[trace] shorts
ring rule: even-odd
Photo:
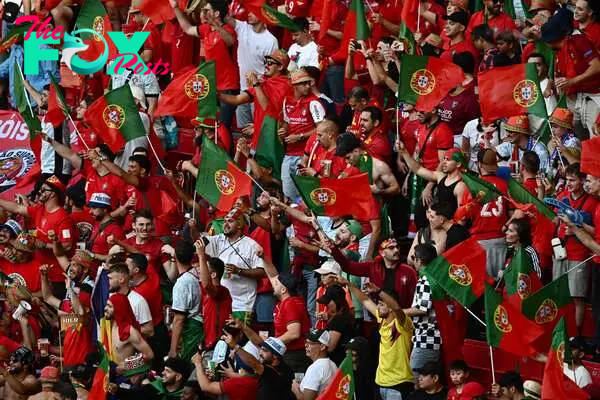
[[[570,293],[572,297],[587,297],[589,282],[589,263],[585,263],[568,273],[568,281]],[[567,260],[559,260],[553,259],[553,280],[555,280],[572,268],[581,263],[581,261]]]
[[[495,279],[498,279],[498,274],[505,264],[507,248],[506,243],[504,238],[494,238],[496,239],[479,240],[478,243],[486,250],[486,264],[487,274]]]

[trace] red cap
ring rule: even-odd
[[[529,121],[527,115],[518,115],[516,116],[511,116],[505,124],[504,122],[504,127],[506,131],[513,132],[521,133],[529,135],[531,134],[529,130]]]
[[[45,182],[46,184],[50,185],[56,189],[61,192],[65,192],[66,188],[66,187],[55,175],[51,175]]]
[[[59,372],[58,368],[51,366],[47,366],[42,369],[41,372],[40,380],[42,381],[51,382],[58,382],[59,380]]]
[[[276,49],[269,55],[265,56],[265,59],[271,59],[275,61],[281,65],[285,68],[287,68],[289,64],[290,60],[288,55],[284,50],[280,49]]]

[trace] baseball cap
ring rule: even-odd
[[[330,274],[340,275],[342,271],[341,266],[336,261],[332,260],[327,260],[317,269],[314,272],[321,275]]]
[[[285,286],[289,293],[290,292],[296,292],[298,288],[299,283],[297,278],[293,275],[289,273],[281,273],[278,277],[279,282],[284,286]]]
[[[444,15],[442,18],[445,20],[447,20],[459,23],[464,26],[466,27],[468,25],[469,21],[469,15],[467,12],[463,11],[458,11],[448,15]]]
[[[573,349],[585,350],[587,346],[586,342],[584,337],[580,336],[574,336],[569,339],[569,346]]]
[[[441,364],[437,362],[432,361],[425,363],[421,368],[415,369],[415,371],[422,375],[434,375],[443,376],[443,368]]]
[[[338,156],[343,157],[355,149],[361,146],[361,141],[354,135],[349,133],[345,133],[337,137],[336,142],[336,150],[335,155]]]
[[[88,202],[88,207],[101,208],[110,208],[111,206],[111,196],[105,193],[93,193]]]
[[[540,400],[541,398],[541,387],[540,383],[537,382],[532,380],[526,380],[523,384],[523,390],[525,397],[524,396],[525,399],[536,400]]]
[[[14,235],[19,235],[22,231],[23,230],[20,224],[16,221],[12,219],[8,219],[5,223],[0,225],[0,229],[2,228],[6,228],[12,231]]]
[[[323,329],[311,329],[308,335],[307,336],[307,340],[311,342],[318,343],[328,346],[330,341],[330,336],[328,331]]]
[[[330,286],[326,289],[325,294],[318,298],[317,302],[321,304],[327,304],[331,301],[341,301],[345,299],[346,293],[344,289],[339,285],[335,284]]]
[[[262,342],[261,347],[270,352],[282,358],[287,349],[284,343],[280,339],[273,337],[269,337]]]
[[[362,237],[362,227],[359,222],[353,219],[349,219],[344,222],[349,231],[359,239]]]
[[[54,175],[52,175],[44,182],[60,192],[65,192],[66,186]]]
[[[58,368],[51,366],[45,366],[41,371],[40,380],[43,382],[58,382],[59,380],[59,372]]]
[[[346,349],[351,350],[359,351],[365,349],[369,344],[368,340],[365,337],[359,336],[353,338],[345,345]]]

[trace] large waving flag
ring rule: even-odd
[[[260,166],[271,169],[273,177],[277,179],[281,179],[281,167],[285,153],[285,147],[279,138],[277,133],[278,129],[278,121],[273,117],[267,115],[264,119],[256,148],[255,159]]]
[[[100,362],[94,376],[92,384],[88,397],[89,400],[106,400],[108,392],[109,376],[110,365],[109,360],[107,354],[102,345],[98,342],[98,350],[100,357]]]
[[[285,14],[278,11],[269,5],[267,1],[263,0],[242,0],[241,2],[244,8],[251,12],[260,20],[266,24],[283,27],[291,32],[296,32],[301,30],[298,25],[295,24],[292,19]]]
[[[352,357],[348,354],[340,365],[336,373],[330,383],[317,398],[317,400],[354,400],[355,387]]]
[[[597,177],[600,176],[600,137],[594,137],[587,140],[582,141],[581,162],[581,171],[592,175]]]
[[[44,117],[44,121],[49,123],[56,127],[58,127],[65,119],[70,112],[68,105],[60,87],[55,77],[52,74],[50,75],[51,83],[48,99],[48,109],[46,114]]]
[[[95,31],[105,39],[108,46],[109,60],[118,53],[117,49],[108,34],[112,29],[109,17],[107,12],[100,0],[85,0],[82,5],[75,24],[76,29],[90,29]],[[97,37],[90,33],[81,32],[80,37],[89,47],[84,51],[78,54],[81,59],[91,61],[98,59],[105,50],[104,43]]]

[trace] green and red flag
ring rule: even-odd
[[[404,53],[408,55],[413,55],[417,54],[418,47],[412,30],[410,29],[404,21],[400,21],[400,28],[398,38],[404,45]]]
[[[590,139],[582,141],[581,159],[580,163],[582,172],[598,177],[600,177],[600,137],[597,136]]]
[[[485,284],[485,311],[486,333],[487,342],[492,346],[520,356],[527,355],[534,355],[537,353],[532,343],[541,336],[544,332],[542,328],[526,318],[523,314],[495,291],[489,284]]]
[[[13,69],[14,101],[18,110],[25,122],[29,130],[30,140],[30,147],[36,156],[36,160],[41,160],[40,156],[41,148],[41,136],[38,134],[42,131],[40,119],[33,113],[29,97],[24,84],[24,77],[21,69],[18,63],[14,63]]]
[[[120,88],[112,90],[92,103],[85,112],[84,118],[96,133],[112,151],[116,153],[124,147],[125,143],[133,139],[146,136],[146,132],[129,85],[126,84]]]
[[[544,370],[541,393],[541,400],[567,399],[572,400],[585,400],[591,398],[588,394],[577,386],[577,384],[567,377],[563,371],[565,362],[569,364],[571,356],[565,320],[562,316],[553,330],[551,346]]]
[[[524,315],[530,320],[534,322],[544,330],[544,334],[539,339],[536,344],[539,349],[543,351],[550,345],[552,332],[560,318],[571,313],[572,306],[567,274],[565,274],[532,294],[523,300],[521,309]]]
[[[465,78],[464,74],[461,68],[454,64],[435,57],[407,55],[402,55],[401,60],[400,83],[398,96],[398,100],[408,104],[414,105],[417,110],[424,111],[432,111],[447,94],[451,90],[461,84]]]
[[[278,129],[278,121],[273,117],[268,115],[264,117],[254,157],[258,164],[262,167],[271,169],[273,177],[279,180],[281,179],[281,167],[285,153],[285,149],[283,144],[279,138],[277,133]]]
[[[499,197],[503,195],[498,188],[491,183],[486,181],[475,175],[470,173],[461,173],[462,180],[470,191],[472,197],[482,204],[485,204],[495,200]]]
[[[419,14],[420,0],[407,0],[404,1],[401,13],[401,26],[403,25],[412,32],[416,32],[417,30]]]
[[[242,0],[241,2],[243,7],[248,11],[252,13],[265,24],[279,26],[292,32],[296,32],[301,30],[299,26],[295,24],[291,18],[285,14],[278,11],[269,5],[266,0]]]
[[[105,400],[108,394],[109,380],[109,359],[104,347],[101,343],[97,343],[97,347],[99,355],[100,361],[97,369],[96,370],[88,397],[89,400]]]
[[[177,78],[172,81],[160,97],[155,114],[155,116],[172,116],[193,118],[195,117],[216,119],[217,113],[216,76],[215,62],[213,60],[201,63],[198,67],[190,67],[185,69],[179,73]]]
[[[212,205],[220,210],[228,211],[232,208],[237,198],[244,196],[250,196],[252,189],[252,182],[249,176],[242,171],[238,166],[230,160],[228,154],[214,143],[206,135],[202,135],[202,153],[197,178],[195,190]]]
[[[508,183],[508,194],[513,201],[524,205],[531,204],[535,209],[535,211],[547,218],[553,220],[557,215],[545,204],[531,193],[520,183],[514,179],[511,178]]]
[[[473,238],[469,238],[449,250],[436,258],[423,269],[423,273],[432,282],[434,282],[453,298],[466,308],[470,307],[484,292],[484,284],[488,279],[486,273],[486,256],[485,249]]]
[[[92,61],[97,59],[107,50],[109,59],[118,54],[117,49],[108,34],[112,29],[109,17],[107,12],[100,0],[85,0],[82,5],[75,24],[76,29],[90,29],[95,31],[104,38],[108,46],[106,50],[103,42],[96,36],[90,33],[83,32],[79,33],[81,38],[89,47],[85,50],[77,54],[83,60]]]
[[[346,59],[348,52],[348,47],[351,40],[363,40],[365,41],[369,39],[371,35],[370,29],[368,24],[364,7],[364,0],[352,0],[347,15],[342,38],[340,46],[335,58],[339,58]]]
[[[479,93],[483,122],[487,124],[502,118],[523,114],[530,114],[546,119],[548,116],[543,95],[539,83],[535,64],[529,63],[510,66],[493,68],[479,75]]]
[[[323,178],[297,175],[292,177],[307,207],[313,211],[316,215],[339,216],[353,215],[355,219],[365,221],[374,219],[377,215],[377,206],[371,192],[368,175],[367,172],[347,178],[338,179],[332,178]]]
[[[317,398],[317,400],[353,400],[355,392],[355,385],[353,369],[353,364],[351,355],[347,355],[340,365],[336,373],[329,384]]]
[[[25,35],[33,25],[32,23],[28,23],[24,24],[14,25],[7,33],[0,43],[0,54],[1,54],[8,50],[21,39],[23,39]]]
[[[44,117],[44,121],[49,123],[56,127],[60,125],[70,113],[70,111],[65,98],[59,85],[54,76],[50,73],[51,84],[48,97],[48,110]]]
[[[522,301],[538,290],[542,287],[542,283],[535,269],[532,261],[525,249],[521,248],[516,251],[504,273],[502,278],[504,282],[506,290],[508,302],[518,310],[521,310]]]

